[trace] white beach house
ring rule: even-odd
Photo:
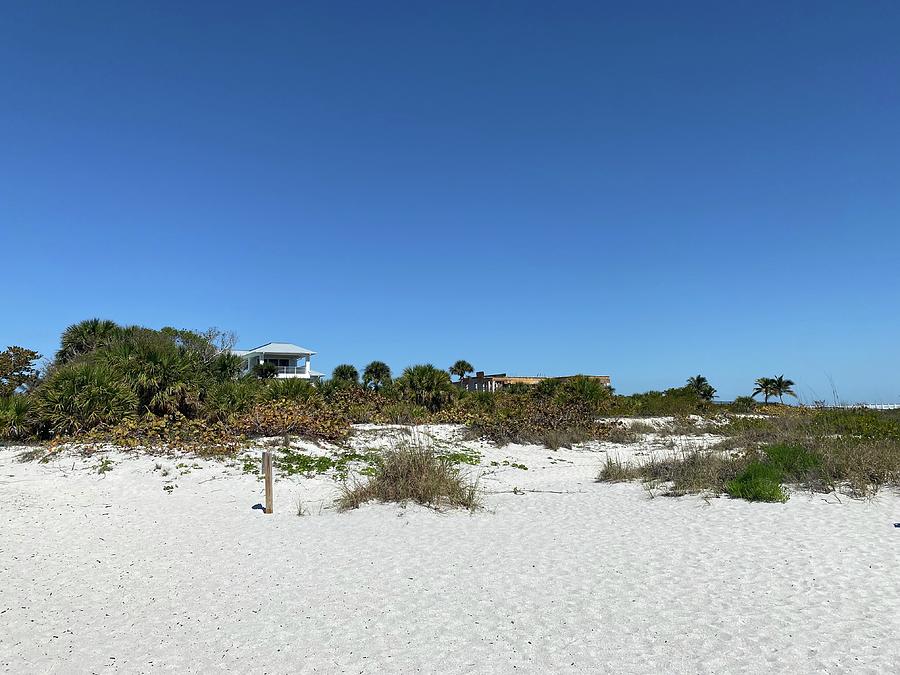
[[[298,378],[314,380],[320,379],[324,375],[311,369],[311,358],[315,352],[290,343],[276,342],[271,342],[249,350],[232,350],[232,353],[242,358],[241,375],[249,374],[257,364],[268,363],[276,366],[276,378]]]

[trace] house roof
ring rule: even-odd
[[[279,342],[270,342],[246,351],[234,350],[234,353],[242,356],[251,353],[263,352],[268,353],[281,354],[314,355],[316,352],[291,343]]]

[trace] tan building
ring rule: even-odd
[[[478,371],[475,375],[460,379],[456,385],[468,391],[480,391],[494,392],[507,386],[517,384],[533,386],[545,380],[564,380],[579,377],[598,380],[608,388],[611,384],[610,376],[601,375],[575,375],[555,377],[533,377],[509,376],[504,373],[490,374],[486,375],[483,371]]]

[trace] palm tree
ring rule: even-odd
[[[404,398],[424,407],[432,411],[436,411],[452,400],[457,390],[453,384],[448,373],[430,364],[407,367],[397,382]]]
[[[794,398],[798,398],[792,388],[795,382],[789,379],[785,379],[782,374],[772,380],[773,394],[778,396],[781,403],[783,403],[783,396],[786,395],[793,396]]]
[[[121,328],[112,321],[93,318],[68,326],[61,336],[61,346],[56,355],[57,364],[62,364],[71,361],[81,355],[89,353],[99,348],[108,346],[121,335]]]
[[[775,389],[775,379],[768,377],[760,377],[755,382],[755,387],[750,397],[754,397],[759,394],[764,395],[764,401],[767,405],[771,396],[777,395]]]
[[[468,361],[462,360],[458,360],[447,370],[451,375],[455,375],[460,379],[464,378],[469,373],[473,372],[474,370],[473,366]]]
[[[379,361],[373,361],[366,366],[363,373],[363,383],[364,387],[373,389],[374,391],[378,391],[391,383],[391,372],[390,368],[386,363]]]
[[[687,380],[687,386],[695,391],[700,398],[706,401],[711,401],[716,395],[716,389],[712,387],[707,378],[699,374],[692,377]]]
[[[352,364],[340,364],[333,369],[332,376],[332,380],[342,384],[358,384],[359,376],[357,369]]]

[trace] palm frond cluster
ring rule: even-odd
[[[786,378],[782,375],[775,377],[764,377],[758,378],[755,382],[755,387],[751,395],[753,398],[761,394],[764,398],[764,402],[768,403],[770,398],[777,397],[781,403],[784,396],[789,396],[797,398],[797,396],[793,389],[795,382]]]
[[[68,327],[62,334],[60,348],[40,381],[35,383],[25,393],[10,397],[17,402],[1,405],[3,423],[0,432],[7,437],[33,435],[49,437],[76,436],[102,425],[112,426],[147,416],[195,418],[200,415],[206,399],[218,388],[232,382],[238,371],[238,359],[215,344],[216,332],[201,333],[171,328],[157,330],[136,326],[121,326],[109,320],[90,319]]]

